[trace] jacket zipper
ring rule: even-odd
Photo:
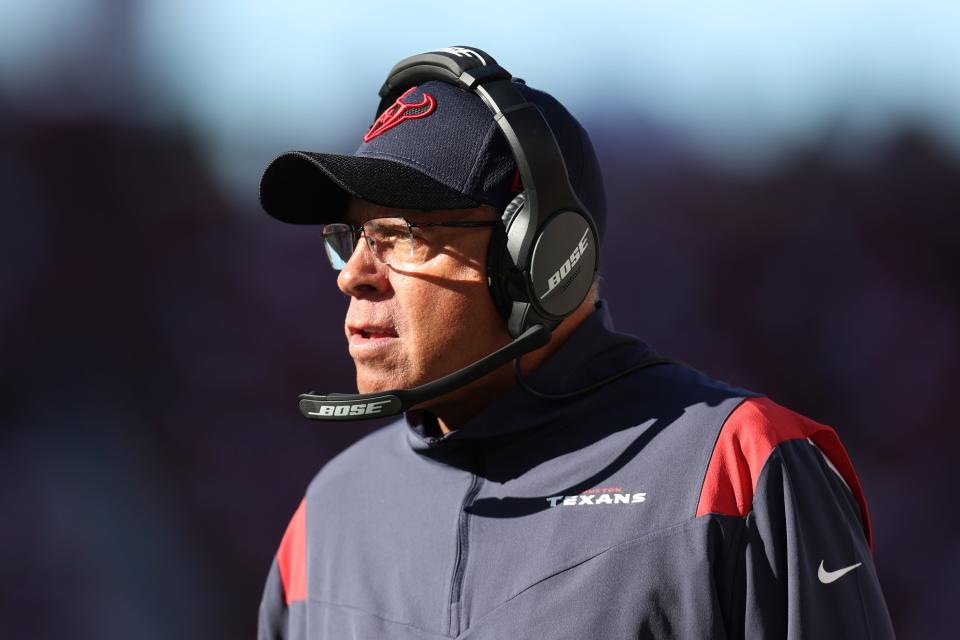
[[[468,521],[469,515],[466,510],[472,503],[479,491],[481,483],[480,477],[472,473],[472,481],[462,503],[458,518],[457,541],[457,549],[451,586],[449,612],[449,633],[454,636],[459,635],[460,631],[462,612],[459,606],[460,602],[467,558],[469,550]]]

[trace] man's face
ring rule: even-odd
[[[378,262],[363,238],[339,275],[338,287],[351,298],[345,322],[349,351],[356,365],[357,386],[360,393],[408,388],[428,382],[464,367],[511,341],[505,323],[495,308],[486,284],[486,255],[491,235],[491,228],[453,228],[433,227],[416,230],[431,247],[427,260],[419,267],[392,267]],[[422,212],[400,211],[351,198],[348,220],[356,225],[375,218],[400,216],[414,222],[476,220],[492,220],[497,218],[492,208]]]

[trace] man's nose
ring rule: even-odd
[[[385,291],[389,284],[386,271],[387,267],[379,262],[374,256],[365,239],[361,236],[350,258],[340,271],[337,280],[338,287],[344,294],[354,297],[360,297]]]

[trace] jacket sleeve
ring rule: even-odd
[[[260,606],[258,620],[258,640],[283,640],[303,637],[302,626],[305,622],[303,608],[307,595],[306,539],[306,503],[304,499],[300,504],[293,516],[282,539],[268,575]]]
[[[731,550],[730,578],[721,600],[726,602],[726,625],[732,637],[761,638],[893,638],[894,634],[873,561],[871,529],[865,500],[854,469],[834,430],[761,398],[746,401],[731,414],[722,430],[714,456],[726,459],[717,465],[712,459],[704,489],[711,511],[743,517],[743,528]]]
[[[275,557],[271,565],[260,604],[258,619],[258,640],[282,640],[287,638],[287,626],[288,608],[285,601],[278,563]]]

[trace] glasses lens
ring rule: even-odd
[[[354,237],[352,228],[348,225],[339,223],[325,225],[323,230],[324,244],[326,253],[331,264],[335,270],[342,270],[353,254],[354,246]]]
[[[381,218],[368,221],[364,225],[364,234],[373,253],[380,262],[393,266],[415,266],[418,261],[413,249],[414,243],[409,225],[403,218]]]

